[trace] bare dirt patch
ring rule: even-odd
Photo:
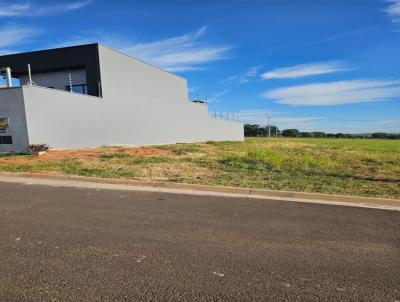
[[[96,161],[102,157],[100,156],[107,154],[122,153],[132,155],[142,156],[146,157],[155,156],[168,156],[173,155],[171,151],[150,147],[108,147],[106,148],[91,148],[87,149],[67,150],[51,150],[47,151],[44,155],[40,156],[9,156],[0,158],[0,163],[7,164],[26,164],[46,161],[50,162],[62,160],[68,158],[74,158],[79,159],[85,161]]]

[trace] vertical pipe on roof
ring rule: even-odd
[[[69,70],[68,75],[69,87],[69,91],[72,92],[73,92],[72,81],[72,76],[70,71]]]
[[[30,86],[34,85],[33,84],[31,71],[31,67],[30,64],[27,64],[28,70],[28,79],[29,79],[28,81]]]
[[[6,79],[7,87],[9,88],[13,86],[12,83],[11,69],[10,67],[6,67]]]

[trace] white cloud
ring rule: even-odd
[[[7,55],[15,53],[15,51],[10,49],[0,49],[0,56]]]
[[[400,130],[400,118],[387,118],[389,119],[378,120],[376,123],[380,125],[391,125],[395,126],[394,125]]]
[[[261,66],[257,66],[253,67],[247,70],[245,74],[246,77],[255,77],[258,73],[259,69],[260,71]]]
[[[104,37],[95,33],[96,34],[86,36],[86,34],[74,36],[68,39],[64,39],[60,42],[53,43],[47,46],[49,48],[59,48],[71,46],[81,45],[93,43],[98,43],[96,42],[102,43],[106,45],[112,45],[112,44],[104,42]]]
[[[253,109],[251,110],[243,110],[238,112],[240,119],[241,120],[246,123],[256,124],[265,125],[267,122],[267,113],[271,114],[270,115],[270,116],[274,116],[278,114],[282,114],[282,112],[275,112],[269,109]]]
[[[318,117],[277,117],[273,119],[278,123],[297,123],[312,122],[317,121],[322,119],[324,118]]]
[[[87,0],[83,1],[78,1],[70,3],[68,3],[65,5],[65,9],[69,11],[73,10],[77,10],[85,7],[91,4],[94,0]]]
[[[389,3],[388,7],[387,7],[383,10],[392,18],[392,22],[395,23],[400,23],[400,0],[388,0],[385,2]]]
[[[23,43],[27,42],[28,39],[31,38],[39,32],[37,29],[20,25],[8,24],[0,28],[0,53],[10,53],[14,51],[2,49],[5,47],[11,47]]]
[[[222,46],[208,45],[199,41],[204,35],[206,31],[207,27],[202,27],[197,32],[184,34],[180,36],[146,43],[138,43],[122,49],[125,53],[133,56],[173,72],[179,72],[193,70],[200,70],[205,68],[199,65],[201,65],[219,60],[226,59],[228,56],[228,51],[232,48],[229,46]]]
[[[384,132],[400,132],[400,119],[393,118],[379,119],[358,119],[352,120],[344,119],[328,118],[321,123],[316,129],[320,131],[335,133],[361,133]]]
[[[352,68],[346,65],[339,61],[328,61],[326,62],[321,62],[305,64],[301,64],[288,67],[280,68],[275,69],[264,73],[260,77],[266,80],[269,79],[289,79],[300,78],[310,76],[326,74],[338,72],[343,71],[351,70]]]
[[[225,101],[221,98],[232,91],[228,89],[225,90],[222,90],[214,94],[210,97],[208,98],[207,102],[210,103],[217,103]]]
[[[0,2],[0,16],[5,17],[20,16],[28,12],[30,12],[29,11],[31,7],[30,3],[18,4],[6,4],[2,2]]]
[[[325,119],[321,117],[310,116],[302,117],[280,116],[286,112],[275,112],[268,109],[256,109],[254,110],[245,110],[238,112],[239,118],[242,121],[246,123],[262,125],[263,126],[267,125],[267,113],[269,113],[271,118],[271,124],[278,127],[280,129],[296,128],[304,130],[315,130],[320,123],[321,120]]]
[[[271,123],[278,126],[278,128],[283,129],[292,129],[290,128],[298,129],[301,131],[315,131],[320,127],[321,123],[324,119],[325,118],[319,117],[279,117],[275,118],[272,118]]]
[[[1,1],[0,4],[0,17],[38,16],[48,15],[71,11],[80,9],[85,7],[91,4],[95,0],[83,0],[79,1],[59,3],[50,3],[46,4],[35,2],[33,3],[29,1],[13,3],[12,4]]]
[[[352,38],[359,35],[366,33],[368,31],[365,29],[358,29],[356,30],[351,30],[342,32],[332,35],[320,40],[319,40],[314,43],[325,43],[332,42],[343,39],[348,38],[346,39]]]
[[[221,84],[228,84],[233,83],[239,81],[239,75],[232,75],[234,76],[230,76],[220,81]]]
[[[233,47],[225,45],[211,45],[201,40],[207,31],[207,27],[203,26],[197,32],[191,32],[178,36],[149,42],[137,43],[133,42],[129,39],[117,37],[100,31],[92,32],[85,32],[80,35],[72,37],[70,40],[52,45],[54,47],[60,47],[83,44],[98,42],[115,48],[127,54],[164,69],[173,72],[180,72],[206,69],[205,64],[229,58],[229,52]]]
[[[191,93],[193,93],[199,90],[199,87],[195,86],[189,86],[188,88],[188,92]]]
[[[234,75],[229,77],[225,79],[220,81],[221,84],[242,84],[247,83],[251,80],[250,79],[255,77],[258,75],[259,71],[261,68],[261,66],[256,66],[249,68],[244,74],[238,75]]]
[[[263,96],[268,99],[272,99],[282,104],[310,106],[317,106],[337,105],[353,103],[371,102],[382,101],[397,97],[400,97],[400,80],[383,80],[361,79],[354,80],[324,83],[319,83],[296,86],[280,88],[265,92]]]
[[[231,90],[223,90],[221,91],[220,91],[214,94],[214,96],[218,98],[219,97],[223,96],[229,93]]]

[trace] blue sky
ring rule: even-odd
[[[176,73],[188,79],[190,98],[208,98],[210,110],[239,113],[242,119],[248,122],[264,124],[267,111],[272,115],[272,123],[282,128],[298,128],[302,130],[319,130],[331,132],[370,132],[375,131],[400,132],[400,0],[202,0],[109,1],[99,0],[49,1],[22,0],[0,1],[0,54],[96,42],[112,47]]]

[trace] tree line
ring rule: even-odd
[[[263,126],[252,124],[244,124],[244,132],[246,137],[268,137],[270,132],[272,137],[282,136],[283,137],[311,138],[366,138],[389,139],[400,139],[400,133],[388,133],[380,132],[360,134],[338,133],[327,133],[319,131],[306,132],[302,132],[297,129],[285,129],[281,131],[275,126],[271,126],[270,130],[268,126]]]

